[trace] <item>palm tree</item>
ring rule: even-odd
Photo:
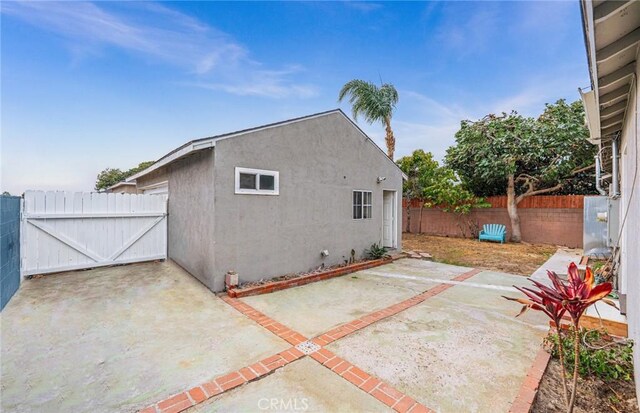
[[[398,99],[398,94],[394,86],[390,84],[382,84],[379,88],[373,83],[355,79],[346,83],[340,91],[338,101],[341,102],[348,94],[352,109],[355,121],[359,115],[363,115],[366,121],[369,123],[381,122],[385,128],[386,132],[385,138],[387,149],[387,155],[393,160],[395,145],[395,140],[393,132],[391,128],[391,118],[395,109]]]

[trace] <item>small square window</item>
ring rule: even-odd
[[[274,171],[238,167],[235,168],[235,194],[279,195],[279,171]]]
[[[259,178],[259,189],[262,190],[274,190],[275,188],[275,177],[272,175],[260,175]]]
[[[240,173],[239,182],[239,188],[242,189],[257,189],[256,186],[256,175],[254,174]]]

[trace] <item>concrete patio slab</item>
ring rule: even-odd
[[[173,263],[148,263],[59,274],[26,281],[1,314],[1,410],[8,412],[93,412],[134,411],[185,388],[239,368],[289,347],[287,343],[259,326],[227,305],[191,276]]]
[[[531,275],[531,278],[544,284],[551,285],[551,282],[546,274],[548,270],[553,271],[560,275],[567,275],[568,266],[573,262],[579,264],[583,253],[583,249],[572,249],[564,247],[561,247],[542,265]]]
[[[247,297],[241,300],[287,326],[307,336],[312,337],[369,313],[409,298],[432,287],[443,280],[448,280],[469,270],[468,268],[417,260],[403,259],[390,264],[332,279],[263,295]],[[395,277],[388,275],[402,275]]]
[[[530,312],[519,318],[513,317],[520,309],[518,305],[503,299],[501,295],[517,295],[507,286],[527,283],[526,277],[490,272],[483,272],[408,310],[369,326],[327,346],[330,351],[389,383],[433,410],[441,412],[489,412],[508,411],[548,329],[547,319],[539,313]]]
[[[291,412],[295,411],[316,412],[391,412],[392,410],[382,403],[311,359],[305,358],[288,365],[259,381],[249,383],[239,388],[212,398],[186,411],[190,413],[235,412],[241,413],[263,411]]]

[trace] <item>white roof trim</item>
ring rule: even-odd
[[[194,151],[214,147],[214,137],[206,140],[191,143],[184,147],[162,158],[147,168],[127,178],[127,182],[133,181],[154,171],[178,159],[188,155]]]
[[[107,190],[110,190],[117,187],[125,185],[129,186],[134,185],[135,187],[136,183],[135,182],[121,181],[107,188]]]
[[[591,92],[584,93],[579,91],[585,107],[585,112],[590,133],[589,141],[595,144],[601,139],[600,120],[600,112],[599,91],[595,43],[595,27],[593,1],[589,0],[582,0],[583,25],[591,82]]]
[[[191,142],[178,149],[171,152],[147,168],[133,175],[126,179],[127,182],[131,182],[156,170],[176,160],[186,156],[195,151],[215,147],[215,142],[251,133],[275,128],[304,121],[338,113],[345,117],[368,141],[381,151],[384,156],[397,167],[398,167],[371,138],[367,135],[347,116],[339,109],[333,110],[290,120],[249,129],[216,137],[207,138]],[[402,173],[404,180],[408,179],[406,175]]]
[[[601,137],[601,133],[600,112],[596,103],[597,95],[593,90],[584,93],[580,88],[579,91],[584,105],[587,124],[590,134],[589,141],[593,144],[597,144]]]

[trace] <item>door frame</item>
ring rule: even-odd
[[[398,238],[397,234],[398,222],[398,215],[397,198],[398,194],[397,190],[389,189],[383,189],[382,194],[381,235],[381,244],[384,248],[384,201],[386,193],[393,193],[393,199],[392,204],[393,212],[392,235],[392,246],[387,248],[398,249]]]

